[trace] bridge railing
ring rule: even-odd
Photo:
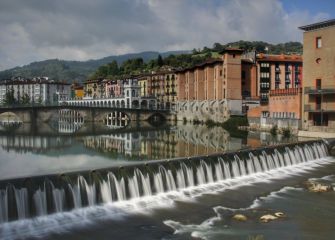
[[[69,104],[65,102],[59,102],[61,103],[45,104],[38,104],[34,103],[28,104],[19,104],[1,105],[0,108],[5,109],[9,109],[7,110],[18,108],[27,108],[48,107],[71,107],[76,108],[74,107],[97,108],[118,109],[133,109],[152,110],[161,110],[170,111],[171,109],[170,107],[166,106],[155,106],[157,105],[149,106],[133,106],[131,107],[127,105],[123,106],[110,106],[102,105],[96,106],[76,104],[77,103]]]

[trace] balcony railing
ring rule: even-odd
[[[269,94],[271,95],[269,96],[275,96],[292,95],[299,95],[297,94],[301,93],[302,89],[300,88],[289,88],[287,89],[280,89],[270,90]]]
[[[330,86],[313,87],[305,87],[304,90],[305,94],[331,94],[335,93],[335,85],[328,85]]]
[[[312,104],[304,105],[304,111],[307,112],[335,112],[335,103],[323,103],[321,104]]]

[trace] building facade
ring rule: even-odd
[[[302,75],[302,57],[298,55],[271,55],[261,54],[257,55],[255,64],[256,70],[256,84],[250,88],[252,98],[253,97],[258,97],[261,105],[248,110],[248,117],[250,125],[255,127],[270,128],[275,125],[281,128],[287,128],[298,129],[301,125],[301,113]]]
[[[230,115],[242,115],[242,101],[241,68],[241,56],[243,52],[241,49],[228,48],[223,53],[222,58],[215,59],[211,59],[201,64],[199,64],[191,68],[184,69],[177,72],[177,98],[178,100],[176,108],[177,118],[179,120],[196,121],[203,121],[212,120],[218,122],[223,122],[229,119]]]
[[[84,87],[77,84],[72,84],[71,87],[71,97],[69,98],[74,99],[82,99],[84,96]]]
[[[7,104],[58,104],[59,101],[64,101],[70,98],[71,92],[71,85],[67,83],[55,81],[50,79],[46,77],[37,77],[32,79],[28,79],[17,77],[9,80],[4,80],[0,82],[0,102],[2,105]],[[11,102],[7,103],[9,93],[11,96]]]
[[[302,106],[303,130],[314,131],[328,131],[335,132],[335,40],[335,19],[300,27],[300,29],[304,31],[303,36],[303,62],[304,66],[303,73],[304,77],[303,88]]]
[[[102,84],[103,79],[91,79],[84,82],[84,87],[85,97],[87,98],[91,98],[95,99],[96,98],[100,98],[104,97],[105,91],[105,87],[103,83]]]

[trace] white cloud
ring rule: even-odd
[[[77,60],[83,60],[102,57],[110,55],[149,50],[182,50],[210,46],[215,42],[223,43],[240,40],[257,40],[273,42],[298,41],[302,40],[302,34],[296,27],[329,17],[326,13],[320,13],[314,16],[307,11],[286,12],[279,0],[229,0],[225,1],[177,0],[115,0],[111,1],[107,0],[71,0],[48,1],[30,0],[12,0],[0,2],[0,69],[12,67],[43,59],[54,58]]]

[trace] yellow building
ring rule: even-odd
[[[94,80],[88,80],[84,82],[84,93],[86,97],[99,98],[101,98],[104,92],[104,86],[101,86],[101,84],[102,80],[92,79]]]
[[[320,22],[300,27],[300,29],[304,31],[303,36],[303,86],[302,109],[302,118],[303,116],[302,126],[304,130],[313,131],[328,131],[335,132],[335,39],[335,19],[326,21]]]
[[[141,97],[145,97],[150,96],[150,87],[151,75],[149,74],[145,75],[142,75],[138,77],[138,83],[140,86],[140,95]]]
[[[84,87],[82,86],[74,86],[74,95],[75,99],[82,99],[84,96]]]
[[[177,82],[176,80],[176,76],[175,72],[166,72],[164,75],[165,82],[164,85],[164,91],[163,100],[166,106],[167,107],[169,108],[174,106],[177,98],[177,92],[176,94],[177,85],[176,87]]]

